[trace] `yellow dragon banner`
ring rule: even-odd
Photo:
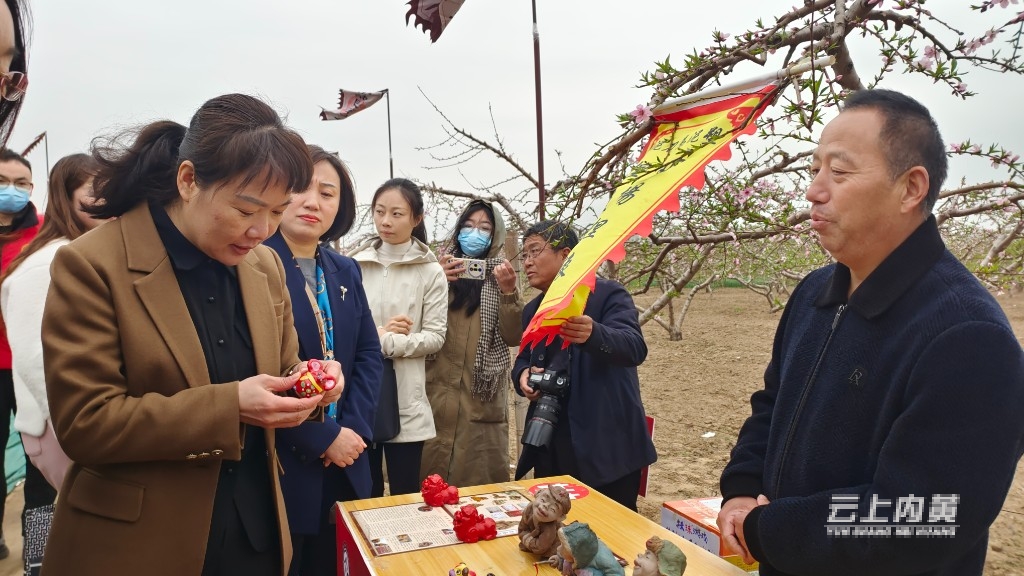
[[[567,318],[581,315],[595,283],[596,270],[606,259],[617,263],[625,255],[624,242],[634,235],[650,234],[653,215],[660,210],[679,211],[679,189],[689,186],[700,188],[704,186],[704,167],[713,160],[726,160],[731,157],[730,143],[740,134],[752,134],[756,128],[756,120],[775,93],[776,84],[772,83],[745,92],[697,102],[664,115],[654,114],[654,128],[631,175],[615,191],[599,218],[582,232],[579,244],[572,250],[546,293],[534,317],[524,332],[522,346],[551,340]]]

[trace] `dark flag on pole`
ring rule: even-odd
[[[338,110],[334,111],[329,111],[323,108],[320,117],[323,120],[337,120],[344,119],[378,102],[385,94],[387,90],[367,93],[347,91],[343,89],[340,90]]]
[[[455,14],[463,6],[464,0],[409,0],[409,9],[406,17],[407,25],[411,17],[415,17],[414,26],[421,26],[425,32],[429,34],[432,42],[436,42]]]
[[[46,131],[37,136],[33,141],[28,144],[26,148],[22,151],[21,156],[27,156],[37,145],[41,143],[46,136]]]

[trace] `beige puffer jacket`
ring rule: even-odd
[[[423,441],[435,437],[433,415],[425,390],[425,356],[439,352],[444,343],[447,325],[448,288],[444,271],[427,245],[414,238],[412,247],[402,260],[385,267],[378,259],[377,249],[383,241],[374,237],[348,255],[356,260],[362,271],[364,287],[375,322],[379,327],[393,316],[404,314],[413,319],[413,327],[409,335],[385,333],[380,338],[384,357],[393,359],[397,377],[401,431],[390,443]]]

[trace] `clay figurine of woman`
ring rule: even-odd
[[[646,551],[638,555],[634,563],[633,576],[682,576],[685,570],[687,561],[682,551],[672,542],[663,540],[656,536],[652,536],[646,543]]]
[[[558,546],[558,529],[562,527],[567,514],[571,507],[571,498],[563,486],[551,485],[538,490],[533,501],[527,505],[523,512],[518,529],[521,550],[534,553],[546,558],[555,554]]]
[[[563,576],[624,576],[624,570],[608,547],[598,539],[587,523],[573,522],[557,530],[560,543],[557,549],[557,553],[549,558],[548,563],[559,570]]]

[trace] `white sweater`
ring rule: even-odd
[[[34,436],[41,436],[50,417],[43,368],[43,352],[41,340],[41,328],[44,306],[50,283],[50,266],[59,247],[69,243],[68,239],[62,238],[50,242],[24,260],[0,287],[0,306],[7,329],[12,355],[12,372],[17,410],[13,426],[20,432]]]

